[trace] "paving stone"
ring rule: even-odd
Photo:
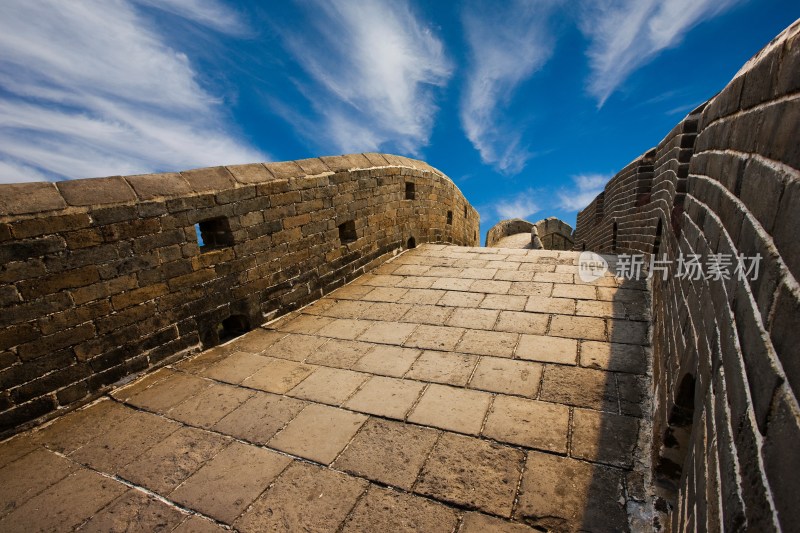
[[[375,347],[376,345],[364,342],[332,339],[327,342],[315,353],[307,358],[306,362],[308,363],[347,369],[356,364],[364,355]]]
[[[114,426],[112,431],[101,434],[71,455],[71,459],[107,473],[116,473],[123,466],[135,460],[142,454],[156,444],[162,441],[180,428],[179,424],[156,415],[136,411],[119,423]]]
[[[4,441],[0,445],[0,469],[41,447],[37,445],[42,442],[39,438],[41,431],[31,434],[23,433]]]
[[[650,394],[648,381],[644,377],[628,374],[616,374],[620,403],[621,413],[630,416],[641,417],[646,414],[643,410],[643,404]]]
[[[328,341],[327,337],[322,337],[306,335],[290,334],[285,337],[261,354],[278,358],[301,362],[318,351],[322,345]]]
[[[270,484],[293,460],[275,452],[254,446],[234,442],[209,461],[171,494],[170,498],[177,502],[227,524],[231,524]]]
[[[515,518],[536,527],[549,530],[566,531],[592,530],[599,531],[628,531],[627,519],[623,504],[621,475],[608,467],[596,466],[573,459],[531,451],[528,456],[520,489],[519,499],[515,512]]]
[[[609,321],[609,341],[631,344],[645,345],[649,345],[648,336],[648,332],[649,324],[646,322],[614,320]]]
[[[289,395],[298,398],[333,405],[339,405],[352,395],[359,386],[369,378],[368,374],[335,368],[317,367],[311,374],[295,387],[288,392]]]
[[[624,288],[602,287],[598,287],[597,290],[598,299],[607,301],[628,302],[639,302],[646,298],[646,291]]]
[[[479,308],[490,309],[521,311],[524,309],[527,302],[527,296],[521,296],[505,295],[487,294],[480,304]]]
[[[420,494],[429,496],[439,500],[505,517],[510,516],[521,472],[524,455],[522,451],[481,440],[453,434],[445,433],[438,441],[424,466],[414,491]]]
[[[603,463],[624,468],[631,468],[638,435],[638,420],[634,418],[608,413],[579,409],[575,409],[573,415],[572,446],[572,455],[577,458]]]
[[[202,375],[216,380],[234,384],[240,384],[247,378],[268,364],[270,359],[262,356],[246,353],[234,353],[203,371]]]
[[[552,283],[548,283],[531,281],[515,281],[510,283],[508,294],[517,295],[549,297],[552,291],[553,285]]]
[[[366,422],[359,432],[334,464],[334,468],[362,477],[388,485],[410,490],[440,433],[434,430],[401,423],[372,418]]]
[[[499,269],[498,270],[494,277],[495,280],[512,281],[533,281],[534,277],[534,272],[526,270],[521,270],[522,264],[519,266],[520,270],[514,271]],[[536,265],[534,266],[553,268],[551,265]]]
[[[276,481],[233,525],[236,529],[245,533],[268,531],[291,533],[301,531],[335,532],[343,522],[368,484],[365,480],[355,478],[327,469],[295,461]]]
[[[42,444],[48,448],[68,455],[87,443],[97,436],[113,430],[113,427],[133,414],[135,410],[112,400],[104,399],[86,407],[75,411],[57,419],[51,423],[32,434],[31,440],[36,443]],[[0,448],[4,453],[8,447],[8,443],[4,443]],[[15,440],[23,442],[19,437]]]
[[[79,529],[83,532],[106,533],[113,532],[124,532],[136,530],[154,532],[170,532],[184,520],[185,516],[177,509],[139,491],[131,489],[95,515]]]
[[[258,353],[262,352],[283,338],[286,334],[282,332],[271,331],[262,329],[255,329],[247,334],[238,338],[229,344],[230,349],[236,351],[254,353]]]
[[[516,347],[519,335],[515,333],[474,330],[467,330],[456,348],[458,350],[462,352],[476,354],[512,358]]]
[[[363,415],[323,405],[309,404],[280,432],[267,443],[270,447],[324,464],[330,464],[348,443],[368,417]]]
[[[497,321],[494,326],[494,330],[499,331],[539,335],[543,335],[546,331],[547,326],[549,319],[547,315],[526,312],[508,311],[501,311]]]
[[[488,393],[433,384],[428,387],[418,403],[408,417],[408,422],[474,435],[479,435],[485,414],[489,407],[492,396]]]
[[[474,281],[470,288],[471,293],[472,292],[491,294],[497,294],[501,295],[508,294],[512,286],[512,283],[508,281],[502,281],[490,279],[479,279]],[[520,293],[511,293],[514,294],[522,294]]]
[[[529,297],[524,311],[538,313],[557,314],[574,315],[576,308],[576,300],[563,298],[549,298],[533,296]]]
[[[191,515],[182,524],[172,531],[172,533],[221,533],[229,530],[209,520],[200,517],[196,515]]]
[[[423,498],[371,485],[368,492],[358,503],[342,529],[343,532],[358,532],[369,533],[377,531],[403,533],[431,532],[451,533],[457,525],[458,519],[456,512],[449,508]]]
[[[276,433],[293,419],[307,404],[301,400],[264,393],[257,393],[235,410],[215,424],[213,429],[228,435],[258,444],[266,444]]]
[[[263,358],[268,362],[264,366],[242,382],[244,386],[278,394],[283,394],[290,390],[312,373],[314,367],[290,361],[268,357]]]
[[[422,324],[439,325],[445,323],[452,310],[448,307],[429,305],[414,305],[409,310],[399,321],[404,322]]]
[[[312,335],[317,333],[320,329],[333,323],[335,319],[323,316],[305,315],[300,315],[300,316],[287,322],[280,327],[281,331],[301,334]]]
[[[542,374],[542,365],[532,362],[482,356],[469,383],[470,388],[502,393],[533,397],[537,395]]]
[[[410,310],[412,306],[408,304],[403,304],[380,302],[374,302],[363,315],[361,318],[370,320],[389,321],[398,321]]]
[[[187,374],[177,373],[154,385],[129,399],[128,402],[140,408],[157,413],[164,413],[172,407],[209,386],[212,382]]]
[[[484,533],[488,532],[497,533],[534,533],[537,531],[524,524],[513,522],[474,512],[465,513],[459,533]]]
[[[334,318],[343,318],[356,319],[361,317],[373,304],[371,301],[346,300],[334,301],[336,302],[322,312],[323,315]]]
[[[527,335],[523,334],[520,337],[516,352],[516,357],[522,359],[570,365],[575,365],[577,362],[577,341],[572,339],[555,338],[547,336],[533,335]]]
[[[472,268],[465,268],[460,272],[459,276],[463,278],[469,278],[481,280],[492,280],[498,269],[476,268]]]
[[[502,395],[498,395],[495,399],[486,421],[483,435],[499,441],[527,447],[560,453],[567,453],[567,438],[569,422],[569,410],[566,406]]]
[[[414,363],[405,377],[418,380],[462,386],[466,385],[478,360],[477,356],[448,352],[424,351]]]
[[[606,318],[626,318],[626,309],[623,303],[619,302],[598,301],[586,300],[577,300],[576,315]]]
[[[413,332],[417,326],[416,324],[406,323],[380,322],[374,322],[368,329],[358,337],[359,340],[369,342],[402,345],[405,341]]]
[[[78,469],[77,465],[53,452],[40,448],[34,450],[0,469],[0,517],[4,516],[35,496],[69,475]]]
[[[500,312],[496,310],[465,308],[456,308],[450,316],[446,323],[448,326],[489,330],[492,329]]]
[[[208,387],[172,408],[166,415],[173,420],[177,420],[189,425],[205,428],[210,428],[222,418],[237,408],[254,394],[254,391],[226,385],[213,383]]]
[[[447,291],[438,302],[438,306],[445,306],[467,308],[477,308],[484,299],[485,295],[481,293]]]
[[[597,292],[595,287],[590,285],[580,285],[555,283],[553,286],[553,290],[551,296],[554,298],[568,298],[593,300],[597,299]]]
[[[552,402],[614,412],[618,411],[616,384],[612,373],[578,367],[574,368],[555,365],[546,365],[544,372],[544,376],[540,393],[540,399]]]
[[[372,322],[352,319],[335,319],[333,322],[321,328],[317,334],[322,336],[347,340],[353,340],[363,333],[366,329],[372,325]]]
[[[170,368],[161,368],[134,381],[127,385],[111,391],[110,395],[115,399],[121,402],[127,402],[129,399],[156,384],[178,373]],[[114,404],[117,402],[110,402],[109,403]]]
[[[552,336],[603,341],[606,341],[606,327],[605,320],[599,318],[557,315],[552,318],[549,333]]]
[[[376,287],[360,299],[367,301],[398,302],[408,291],[409,289],[392,287]]]
[[[415,305],[435,305],[444,296],[446,291],[431,289],[409,289],[398,301],[399,303],[403,303]]]
[[[0,531],[15,532],[42,532],[71,530],[128,490],[126,486],[109,478],[85,469],[82,469],[65,478],[38,495],[30,499],[0,520]]]
[[[406,346],[426,349],[450,351],[455,349],[455,347],[465,331],[463,328],[455,328],[439,326],[424,325],[420,325],[409,338],[406,342]]]
[[[419,396],[426,385],[418,382],[378,376],[374,376],[355,394],[345,404],[346,408],[365,413],[397,419],[403,419]]]
[[[347,299],[360,300],[373,289],[373,287],[356,285],[350,284],[338,289],[331,294],[331,297],[339,299]],[[385,273],[390,265],[383,265],[383,270],[376,270],[375,274]]]
[[[582,341],[580,351],[580,358],[581,366],[597,369],[642,374],[647,371],[647,358],[641,346],[626,344],[586,341]]]
[[[470,286],[475,282],[471,279],[449,278],[435,278],[431,288],[450,291],[466,291],[470,290]]]
[[[396,287],[420,289],[427,289],[431,288],[436,278],[430,277],[421,277],[423,276],[415,277],[410,276],[408,277],[404,277],[400,282],[396,284]]]
[[[407,372],[413,363],[422,352],[421,350],[391,346],[381,346],[374,346],[369,352],[358,360],[352,367],[353,370],[394,377],[401,377]]]
[[[181,428],[142,454],[134,461],[123,467],[119,471],[120,476],[139,485],[165,496],[195,472],[205,462],[214,456],[229,443],[229,439],[212,433],[192,428]]]

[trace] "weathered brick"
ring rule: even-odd
[[[164,173],[160,174],[153,174],[129,176],[124,179],[130,184],[140,200],[150,200],[158,198],[171,198],[179,196],[191,194],[192,190],[186,180],[178,173]]]
[[[92,206],[105,204],[124,203],[134,201],[136,197],[132,189],[121,176],[112,177],[62,181],[57,183],[59,191],[68,204],[74,206]]]
[[[54,334],[41,337],[34,341],[20,345],[17,349],[19,356],[22,360],[29,360],[66,347],[72,346],[93,337],[95,333],[95,326],[91,323],[86,323],[74,328],[64,330]]]
[[[236,182],[230,172],[224,167],[212,167],[181,172],[181,175],[186,181],[194,192],[204,192],[216,190],[220,190],[234,187]]]

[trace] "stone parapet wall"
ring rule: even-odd
[[[494,247],[502,238],[521,233],[526,233],[530,234],[533,224],[530,222],[518,218],[516,219],[509,219],[500,221],[487,232],[485,244],[486,247]]]
[[[311,302],[378,265],[402,249],[426,242],[450,242],[461,245],[478,245],[479,215],[449,178],[425,163],[398,156],[368,153],[284,162],[198,169],[187,172],[42,183],[0,185],[0,435],[89,400],[120,380],[204,348]],[[198,233],[202,234],[204,246],[198,244]]]
[[[653,254],[671,261],[674,269],[665,281],[659,276],[652,281],[655,406],[653,462],[658,483],[664,498],[672,501],[672,530],[789,531],[800,525],[800,510],[797,506],[800,428],[797,392],[800,388],[800,289],[797,281],[800,274],[800,142],[800,24],[795,23],[748,63],[721,92],[681,121],[658,146],[635,160],[612,179],[601,194],[577,216],[576,248],[605,252]],[[739,281],[731,266],[731,279],[681,279],[674,277],[676,260],[680,255],[697,254],[704,266],[714,254],[751,257],[761,256],[759,278]]]
[[[568,224],[555,217],[550,217],[537,221],[534,225],[536,228],[544,249],[553,250],[572,250],[574,246],[572,227]]]

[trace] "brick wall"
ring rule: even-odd
[[[571,226],[555,217],[548,217],[548,218],[540,220],[535,223],[539,237],[545,249],[552,250],[572,250],[574,246],[573,237],[573,230]]]
[[[425,163],[393,155],[357,154],[289,162],[210,168],[177,173],[26,184],[0,185],[0,416],[0,435],[91,399],[118,380],[218,343],[224,337],[305,305],[386,260],[401,249],[425,242],[451,242],[463,245],[478,245],[479,216],[451,180]],[[198,246],[197,223],[206,246]]]
[[[796,395],[800,387],[800,245],[800,126],[800,24],[795,23],[748,63],[720,93],[681,121],[656,148],[636,159],[611,180],[603,193],[578,215],[575,248],[617,253],[642,252],[674,260],[681,254],[699,254],[705,264],[710,254],[761,254],[760,274],[757,280],[654,279],[652,283],[655,408],[653,463],[661,495],[672,504],[671,525],[674,531],[705,530],[748,531],[794,530],[800,522],[800,508],[796,505],[800,470],[800,411]]]

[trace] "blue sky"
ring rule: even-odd
[[[370,150],[397,153],[425,160],[448,174],[482,215],[482,233],[501,219],[517,216],[533,220],[555,215],[574,225],[575,213],[596,195],[614,172],[655,144],[688,112],[722,88],[748,58],[800,15],[800,4],[786,0],[552,0],[531,1],[309,0],[304,1],[146,0],[4,0],[0,20],[0,183],[180,170],[212,165],[285,160]]]

